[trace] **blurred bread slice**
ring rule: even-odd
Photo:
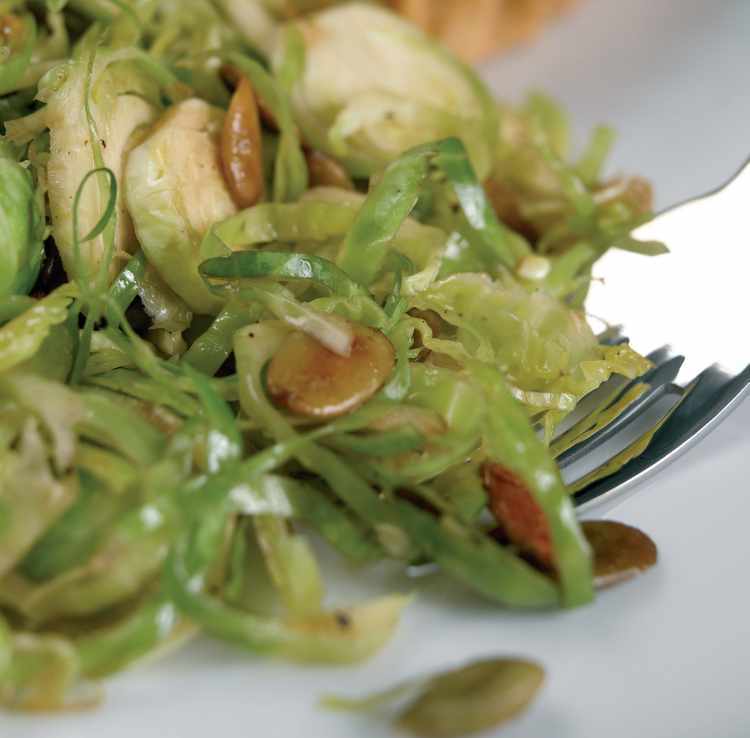
[[[530,38],[547,23],[578,0],[386,0],[391,7],[441,39],[452,50],[466,60],[476,61],[498,50]]]

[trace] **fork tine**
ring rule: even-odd
[[[630,405],[614,420],[596,433],[561,454],[557,461],[560,468],[564,468],[578,460],[618,434],[635,420],[646,410],[671,391],[668,384],[676,377],[684,361],[684,357],[676,356],[655,367],[646,375],[637,381],[651,385],[651,389],[643,394]],[[657,359],[668,356],[668,346],[653,353],[649,358]],[[625,390],[631,389],[632,383]]]
[[[686,390],[685,395],[661,432],[654,440],[653,448],[649,450],[649,458],[657,458],[691,438],[715,425],[723,415],[734,407],[750,388],[750,364],[736,376],[727,373],[715,364],[700,374]]]
[[[649,377],[655,372],[671,357],[671,348],[669,345],[665,345],[647,355],[647,358],[655,365],[644,377],[640,378],[640,381],[650,382]]]
[[[639,397],[650,389],[649,380],[653,378],[659,367],[669,359],[671,351],[667,344],[648,355],[648,359],[655,365],[647,374],[628,382],[624,377],[613,376],[607,384],[612,384],[612,391],[602,392],[606,387],[601,387],[580,404],[578,410],[583,410],[585,403],[589,403],[583,414],[568,428],[557,434],[550,445],[550,451],[555,459],[559,458],[563,453],[594,435],[617,418]],[[592,404],[589,400],[595,396],[602,395]]]
[[[653,432],[653,437],[641,454],[636,455],[616,472],[602,477],[606,472],[607,461],[587,476],[592,482],[574,495],[574,502],[579,506],[586,505],[612,491],[621,492],[635,485],[646,475],[669,464],[693,443],[698,440],[728,414],[750,390],[750,364],[738,375],[733,377],[715,366],[704,371],[685,389],[682,398],[667,415],[628,448],[633,448]]]

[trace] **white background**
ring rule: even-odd
[[[530,655],[545,663],[550,678],[540,699],[526,716],[498,735],[513,738],[747,738],[750,734],[750,599],[748,592],[750,497],[748,478],[750,405],[748,401],[710,437],[616,509],[613,516],[646,529],[660,545],[660,567],[639,580],[601,595],[596,604],[583,610],[543,616],[500,611],[439,582],[427,587],[406,615],[396,638],[373,662],[356,669],[316,669],[257,660],[205,640],[157,664],[140,667],[110,683],[105,707],[93,714],[46,718],[0,717],[0,736],[15,738],[128,738],[157,736],[237,738],[243,737],[370,738],[389,735],[383,724],[366,718],[332,715],[315,709],[316,696],[326,692],[357,693],[392,683],[396,679],[493,653]],[[659,204],[663,206],[713,187],[729,176],[750,152],[750,4],[745,0],[591,0],[546,36],[544,45],[521,51],[484,67],[498,95],[517,98],[528,87],[542,88],[562,98],[581,132],[597,122],[613,122],[621,133],[615,156],[616,168],[647,174],[656,183]],[[407,583],[385,570],[383,586],[407,587]],[[350,577],[340,589],[352,597],[360,592]]]

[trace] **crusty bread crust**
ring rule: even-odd
[[[394,9],[442,39],[445,44],[464,59],[476,61],[500,49],[530,38],[546,23],[578,0],[386,0]]]

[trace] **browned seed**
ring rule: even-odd
[[[627,580],[657,564],[658,554],[657,546],[650,537],[638,529],[615,521],[603,520],[601,521],[583,521],[582,530],[592,549],[593,553],[595,582],[597,587],[602,588]]]
[[[221,157],[224,174],[232,196],[238,206],[242,208],[250,207],[255,204],[264,196],[264,185],[262,163],[262,143],[258,109],[252,86],[246,77],[240,77],[224,121],[221,137]]]
[[[306,153],[306,158],[310,179],[310,187],[335,187],[340,189],[353,190],[354,186],[352,181],[347,172],[341,164],[331,157],[317,150],[308,150]]]
[[[299,331],[290,333],[270,362],[266,376],[268,392],[275,403],[297,414],[318,419],[327,419],[348,413],[365,403],[383,386],[393,369],[395,358],[393,346],[382,333],[374,329],[352,323],[354,338],[350,355],[342,356],[331,351],[309,335]]]

